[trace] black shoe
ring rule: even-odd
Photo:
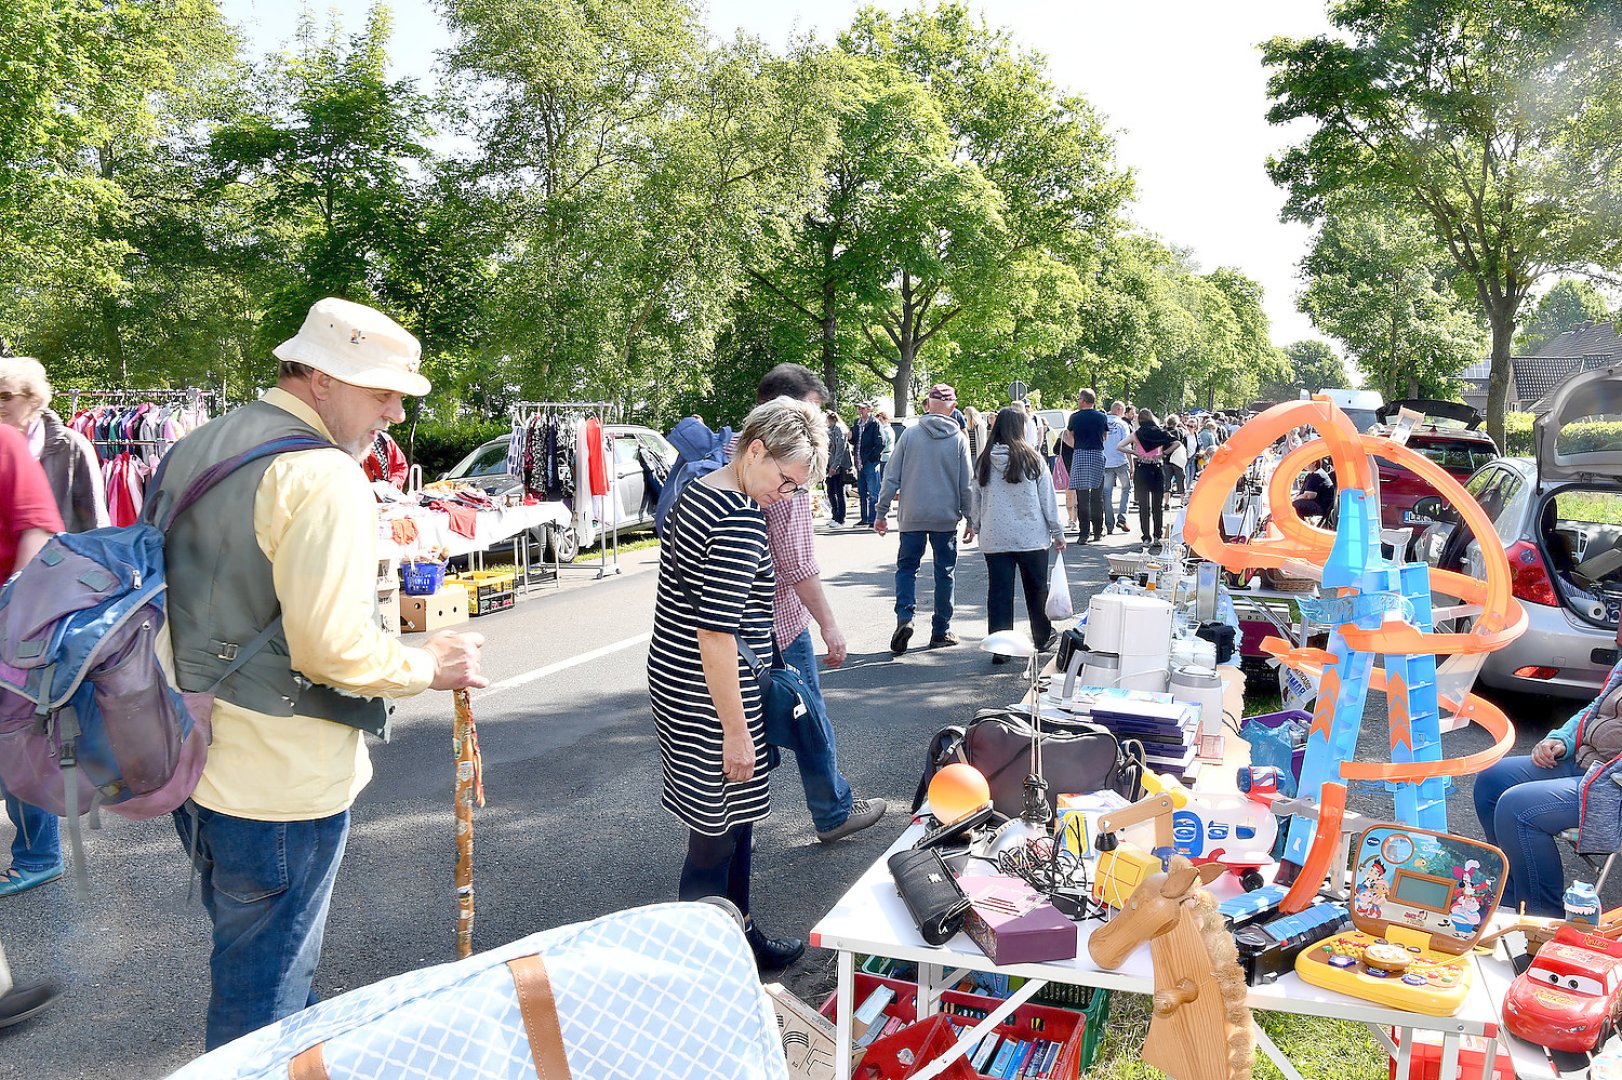
[[[751,922],[745,929],[746,938],[754,954],[758,967],[763,970],[777,970],[794,963],[805,952],[805,941],[795,938],[769,939]]]
[[[1009,663],[1013,658],[1006,654],[995,653],[992,657],[992,665],[1001,665]]]
[[[820,842],[829,843],[863,830],[876,823],[886,813],[887,803],[883,798],[854,799],[851,811],[845,821],[831,829],[817,832],[817,837]]]
[[[1151,537],[1147,534],[1143,534],[1141,541],[1144,546],[1147,547],[1151,544]]]
[[[1054,648],[1057,642],[1057,634],[1050,631],[1047,637],[1038,646],[1038,652],[1047,652]]]
[[[954,632],[947,630],[944,634],[932,637],[929,642],[929,648],[957,646],[961,641]]]
[[[51,980],[43,980],[30,984],[17,986],[0,998],[0,1029],[25,1021],[40,1012],[58,998],[63,989],[59,984]]]
[[[913,631],[913,627],[910,621],[899,622],[891,638],[890,646],[893,656],[903,655],[907,650]]]
[[[1104,534],[1100,533],[1095,533],[1092,538],[1092,541],[1095,543],[1101,542]]]

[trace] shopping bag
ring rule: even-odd
[[[1067,577],[1061,553],[1057,553],[1051,570],[1048,595],[1045,607],[1045,613],[1050,620],[1057,621],[1073,617],[1074,610]]]

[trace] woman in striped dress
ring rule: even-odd
[[[804,952],[803,940],[766,938],[750,919],[749,894],[753,824],[767,816],[769,805],[762,698],[759,685],[738,647],[740,637],[763,662],[771,656],[774,577],[762,507],[796,496],[820,479],[827,462],[827,428],[815,407],[782,396],[757,407],[746,419],[730,463],[686,485],[672,510],[667,543],[662,548],[648,680],[663,769],[662,805],[689,828],[689,842],[679,886],[681,900],[724,895],[744,914],[747,937],[762,968],[784,967]]]

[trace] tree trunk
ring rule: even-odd
[[[912,382],[917,350],[917,322],[914,311],[915,301],[910,274],[902,272],[899,301],[900,313],[895,338],[898,355],[897,367],[892,383],[895,410],[892,417],[898,419],[911,414]]]
[[[1515,326],[1513,314],[1513,301],[1506,298],[1497,300],[1489,307],[1488,317],[1492,335],[1492,351],[1487,400],[1487,432],[1501,451],[1505,448],[1505,417],[1511,374],[1511,347]]]
[[[831,276],[824,280],[822,290],[822,314],[821,325],[823,378],[829,393],[829,408],[837,408],[839,403],[836,344],[837,324],[836,301],[837,297],[836,284]]]

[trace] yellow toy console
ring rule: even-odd
[[[1355,860],[1358,880],[1351,910],[1355,931],[1340,934],[1300,953],[1295,972],[1308,983],[1403,1010],[1437,1016],[1451,1016],[1461,1008],[1470,989],[1474,970],[1469,958],[1501,896],[1506,866],[1504,854],[1494,846],[1458,836],[1399,826],[1376,826],[1362,833]]]
[[[1137,887],[1148,877],[1164,869],[1161,858],[1127,842],[1120,842],[1113,850],[1103,851],[1099,855],[1093,879],[1093,896],[1116,910],[1122,909]]]

